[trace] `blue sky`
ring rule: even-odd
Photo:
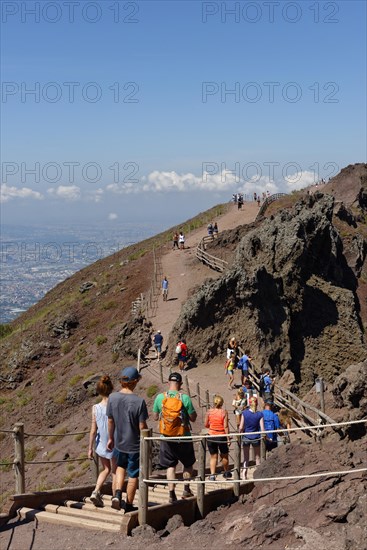
[[[289,191],[313,182],[317,176],[328,178],[350,163],[366,161],[366,3],[361,1],[333,2],[280,2],[120,1],[80,2],[2,2],[2,95],[1,99],[2,163],[1,218],[7,223],[47,222],[160,221],[168,226],[215,204],[229,199],[234,191]]]

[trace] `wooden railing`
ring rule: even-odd
[[[287,195],[284,193],[276,193],[267,197],[261,206],[256,217],[256,220],[263,216],[269,205],[273,202]]]
[[[228,262],[206,252],[206,247],[208,242],[213,242],[213,238],[209,236],[204,236],[201,240],[196,249],[196,257],[211,268],[217,271],[223,272],[228,266]]]

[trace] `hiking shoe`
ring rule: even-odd
[[[103,507],[103,501],[99,491],[93,491],[90,497],[91,502],[97,507]]]
[[[229,471],[224,471],[223,473],[223,477],[227,479],[228,478],[232,478],[232,473]]]
[[[193,491],[192,493],[191,489],[185,490],[187,489],[185,489],[182,494],[182,499],[184,499],[189,498],[194,496]]]
[[[170,493],[169,499],[169,503],[171,504],[177,501],[177,497],[175,491],[171,492],[173,493]]]
[[[209,478],[210,481],[216,481],[216,476],[214,475],[210,475]]]
[[[116,495],[112,497],[111,502],[111,506],[113,509],[120,510],[121,508],[121,497],[118,495]]]

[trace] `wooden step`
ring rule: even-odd
[[[19,511],[19,515],[21,519],[36,520],[41,523],[48,523],[76,527],[91,529],[97,531],[119,532],[125,530],[123,525],[125,522],[119,522],[119,524],[114,524],[106,521],[105,519],[101,520],[86,519],[78,517],[69,516],[38,510],[31,509],[23,507]]]
[[[102,508],[95,508],[93,510],[82,508],[81,509],[72,507],[53,505],[54,504],[49,504],[45,506],[45,511],[54,514],[78,518],[83,521],[86,519],[98,521],[102,522],[106,522],[117,525],[120,525],[123,517],[124,517],[124,512],[120,510],[120,511],[110,508],[108,516],[104,513]]]

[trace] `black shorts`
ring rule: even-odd
[[[210,438],[207,439],[207,444],[209,452],[212,455],[218,454],[218,449],[220,453],[219,454],[224,455],[228,454],[229,450],[227,441],[227,437],[226,436],[224,437],[217,437],[212,439]]]
[[[194,464],[196,460],[194,452],[193,444],[191,441],[177,442],[169,442],[165,440],[160,440],[160,465],[164,468],[175,467],[180,461],[185,468],[190,468]]]

